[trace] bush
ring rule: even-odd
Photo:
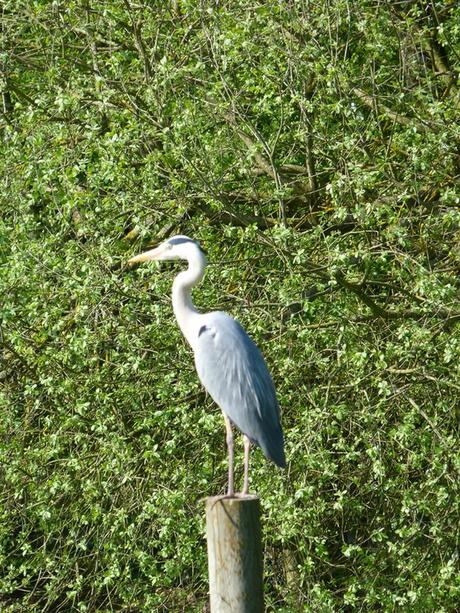
[[[266,597],[268,611],[456,611],[460,595],[458,556],[459,522],[459,207],[459,9],[456,3],[436,2],[230,3],[172,2],[162,7],[122,2],[69,3],[16,0],[5,4],[3,15],[2,215],[0,221],[1,354],[0,379],[0,477],[2,484],[0,535],[0,602],[3,611],[202,611],[208,598],[202,497],[225,491],[226,458],[222,417],[198,382],[191,355],[173,319],[169,295],[175,267],[127,269],[123,263],[151,241],[181,232],[201,240],[209,253],[210,267],[194,298],[199,309],[226,309],[239,319],[262,348],[273,373],[283,413],[288,469],[281,473],[254,451],[250,487],[260,493],[264,510]]]

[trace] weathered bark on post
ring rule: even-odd
[[[262,613],[264,609],[263,598],[263,569],[260,520],[260,499],[256,496],[247,496],[234,498],[212,497],[206,498],[206,525],[211,613]]]

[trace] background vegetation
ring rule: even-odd
[[[151,242],[181,232],[201,240],[212,264],[194,299],[202,309],[227,309],[243,323],[262,348],[273,373],[283,411],[289,469],[282,473],[255,451],[251,487],[263,496],[267,610],[272,611],[456,611],[460,597],[459,548],[460,232],[460,4],[453,0],[193,1],[4,0],[2,9],[0,288],[2,296],[0,338],[0,608],[4,611],[203,611],[207,602],[207,582],[202,497],[224,491],[227,474],[222,417],[198,383],[189,351],[173,320],[169,294],[175,266],[127,271],[123,262]]]

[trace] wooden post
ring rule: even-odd
[[[260,500],[258,496],[251,496],[228,498],[216,496],[206,498],[206,525],[211,613],[263,613],[264,608],[263,597],[263,568],[260,517]]]

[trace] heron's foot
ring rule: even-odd
[[[227,499],[234,498],[239,498],[239,499],[248,497],[252,497],[254,495],[249,493],[249,489],[246,483],[241,492],[234,492],[234,490],[228,490],[227,494],[226,494],[221,497]]]
[[[233,493],[231,494],[229,493],[218,496],[216,496],[213,503],[211,507],[212,510],[216,504],[224,500],[228,500],[233,499],[237,497],[238,496]]]
[[[235,494],[235,497],[242,498],[252,498],[257,497],[257,494],[249,493],[249,491],[242,491],[241,493]]]
[[[229,494],[229,493],[214,497],[214,501],[211,508],[214,508],[215,504],[219,502],[227,500],[242,499],[248,499],[257,498],[257,495],[247,493],[239,492],[234,492],[233,494]]]

